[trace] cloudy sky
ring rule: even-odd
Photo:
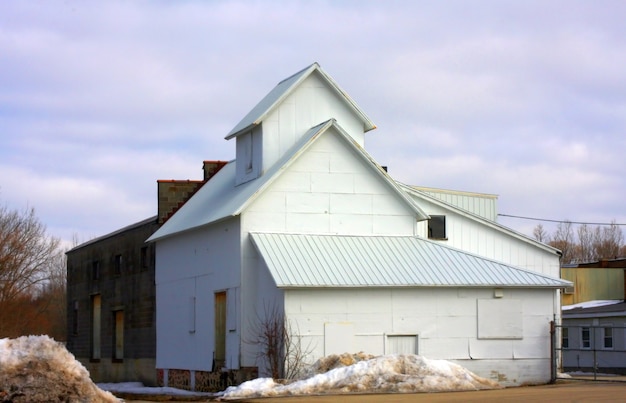
[[[223,138],[252,107],[281,80],[316,61],[344,88],[379,127],[366,136],[366,149],[399,180],[408,184],[498,194],[499,213],[559,220],[626,223],[626,1],[179,1],[93,2],[67,1],[0,2],[0,204],[16,210],[32,206],[53,236],[84,241],[157,214],[156,179],[200,179],[203,159],[234,159],[234,143]],[[501,222],[529,235],[538,221],[504,218]]]

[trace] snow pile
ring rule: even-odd
[[[354,354],[344,353],[340,355],[333,354],[322,358],[312,365],[310,369],[307,373],[310,376],[327,372],[333,369],[353,365],[361,361],[366,361],[375,358],[375,356],[361,352]]]
[[[0,339],[0,402],[44,402],[57,401],[80,402],[119,402],[117,398],[108,392],[102,391],[91,381],[89,373],[63,345],[46,336],[25,336],[15,339]]]
[[[575,304],[562,306],[563,311],[575,309],[580,308],[590,308],[603,306],[617,304],[623,302],[623,300],[591,300],[593,301],[588,301]]]
[[[327,372],[318,374],[308,378],[284,385],[276,383],[270,378],[261,378],[246,382],[236,387],[230,387],[219,394],[221,399],[231,399],[331,393],[401,393],[424,392],[463,391],[500,388],[500,385],[493,381],[479,377],[459,365],[443,360],[432,360],[416,355],[388,355],[360,361],[348,366],[339,366]],[[318,363],[315,364],[320,368],[324,366]]]
[[[98,383],[97,385],[100,389],[114,393],[119,396],[131,396],[135,395],[156,396],[186,396],[209,397],[213,395],[212,393],[188,391],[171,387],[146,387],[142,382],[123,382],[121,383]]]

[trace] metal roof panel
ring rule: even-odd
[[[252,233],[251,238],[266,264],[278,287],[377,287],[400,286],[424,287],[437,286],[470,287],[533,287],[560,288],[571,286],[570,282],[502,263],[439,244],[419,237],[401,236],[358,236],[262,233]]]

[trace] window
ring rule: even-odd
[[[91,351],[91,359],[94,361],[98,361],[101,357],[101,298],[100,293],[92,296],[91,303],[92,301],[92,322]]]
[[[561,345],[563,349],[565,349],[569,348],[569,329],[564,327],[563,329],[562,327],[562,341]]]
[[[581,348],[586,349],[587,349],[591,348],[590,333],[590,328],[588,327],[582,327],[581,330]]]
[[[140,258],[140,260],[141,268],[144,269],[148,268],[148,248],[144,246],[143,248],[142,246],[140,253],[141,253]]]
[[[98,280],[100,276],[100,264],[98,260],[92,262],[92,280]]]
[[[124,357],[124,310],[118,310],[114,312],[114,350],[113,360],[117,362],[121,362]]]
[[[253,151],[253,138],[252,133],[247,133],[249,134],[245,134],[243,140],[245,149],[244,150],[244,160],[246,164],[246,173],[252,172],[253,168],[253,158],[254,160]]]
[[[78,309],[79,305],[77,299],[73,301],[72,322],[72,331],[74,335],[77,335],[79,326],[78,325]]]
[[[612,349],[613,347],[613,328],[611,327],[604,327],[603,330],[603,347],[606,349]]]
[[[122,255],[120,254],[114,256],[114,274],[116,275],[120,275],[122,272],[122,261],[123,263]]]
[[[443,240],[447,239],[446,236],[446,217],[443,215],[431,215],[428,221],[428,239],[436,239]]]

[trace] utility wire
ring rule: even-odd
[[[514,218],[528,220],[548,222],[561,223],[567,223],[585,225],[592,225],[609,226],[613,225],[620,226],[626,226],[626,224],[620,223],[609,223],[587,222],[582,222],[565,220],[561,220],[547,219],[527,217],[514,215],[502,214],[499,213],[498,216]]]

